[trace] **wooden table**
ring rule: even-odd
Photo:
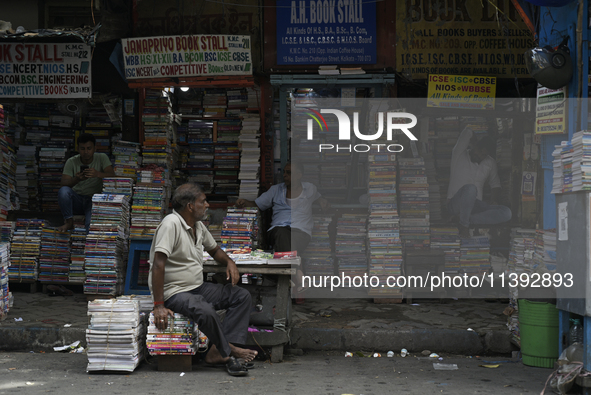
[[[239,273],[278,275],[276,305],[274,317],[275,321],[280,320],[285,322],[285,331],[276,328],[271,332],[248,332],[253,336],[249,336],[247,340],[247,345],[257,346],[256,345],[271,347],[271,362],[278,362],[283,360],[283,346],[289,342],[289,328],[287,324],[291,322],[291,309],[287,308],[291,304],[290,289],[290,282],[291,276],[296,274],[296,268],[288,265],[249,265],[237,264]],[[215,264],[215,262],[208,264],[212,261],[207,261],[204,265],[203,269],[205,273],[225,273],[227,267]]]

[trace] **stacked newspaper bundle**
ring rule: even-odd
[[[112,295],[121,294],[123,289],[123,279],[125,274],[128,250],[129,226],[129,196],[114,194],[95,194],[92,199],[93,204],[92,213],[92,219],[86,240],[85,251],[85,262],[86,278],[84,289],[85,294],[108,294]]]
[[[132,371],[138,366],[144,355],[145,346],[144,341],[146,330],[145,321],[140,314],[140,305],[138,300],[118,299],[99,299],[88,303],[88,314],[90,318],[90,323],[86,332],[88,364],[87,371],[111,370],[116,371]]]

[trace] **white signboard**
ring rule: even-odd
[[[46,99],[59,98],[90,98],[92,94],[91,85],[91,49],[89,45],[80,43],[18,43],[0,43],[0,99],[5,98],[42,98]]]
[[[180,77],[230,75],[252,75],[252,64],[250,36],[238,35],[184,35],[180,36],[168,36],[122,39],[122,43],[126,78],[131,79]]]

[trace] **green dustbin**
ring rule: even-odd
[[[559,342],[559,311],[554,304],[518,299],[519,326],[521,346],[522,360],[523,364],[530,366],[548,368],[553,368],[555,362],[558,358]]]

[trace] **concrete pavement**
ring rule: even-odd
[[[398,351],[403,347],[413,353],[427,349],[434,352],[444,352],[463,355],[480,355],[485,353],[508,354],[517,348],[511,344],[509,332],[505,325],[507,317],[502,313],[507,303],[488,303],[482,300],[449,300],[443,304],[436,300],[416,300],[417,305],[397,304],[374,304],[371,299],[309,299],[300,305],[293,304],[291,339],[290,348],[309,350],[370,351],[385,353],[389,350]],[[85,343],[85,330],[88,324],[86,297],[80,293],[70,296],[51,296],[41,293],[14,292],[14,307],[4,321],[0,322],[0,350],[36,351],[47,350],[79,340]]]

